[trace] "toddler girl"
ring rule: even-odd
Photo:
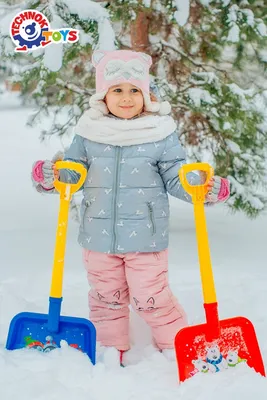
[[[96,92],[90,99],[91,108],[84,113],[76,126],[74,140],[63,158],[83,164],[88,172],[83,188],[83,198],[81,206],[81,221],[78,240],[83,250],[83,258],[90,286],[89,297],[90,319],[96,326],[98,340],[103,346],[114,347],[122,353],[130,348],[129,337],[129,303],[151,328],[154,342],[160,350],[173,349],[175,335],[179,330],[187,325],[186,315],[182,307],[171,292],[168,281],[168,253],[169,209],[168,194],[191,203],[191,198],[183,189],[179,181],[178,171],[185,162],[185,153],[179,142],[176,123],[170,115],[171,109],[169,102],[161,102],[159,98],[150,93],[149,78],[149,69],[151,65],[151,57],[147,54],[125,50],[109,51],[94,51],[92,62],[96,69]],[[74,171],[65,170],[55,171],[54,162],[61,157],[57,156],[51,161],[39,161],[34,164],[32,177],[38,192],[54,192],[53,182],[56,177],[65,182],[77,183],[78,176]],[[209,183],[209,191],[207,202],[225,201],[229,195],[229,182],[225,179],[215,176]],[[200,184],[199,174],[189,173],[187,178],[191,184]]]

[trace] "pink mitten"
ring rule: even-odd
[[[53,164],[51,161],[47,160],[44,161],[40,160],[36,162],[35,162],[32,169],[32,179],[34,183],[36,183],[40,184],[43,188],[43,189],[48,190],[52,189],[55,186],[53,185],[54,179]]]
[[[44,180],[43,172],[42,169],[44,162],[45,161],[39,160],[34,163],[32,170],[32,177],[35,182],[42,183]]]
[[[229,198],[230,194],[230,183],[228,179],[219,177],[220,176],[215,176],[210,180],[209,184],[211,188],[206,197],[207,201],[212,203],[223,202],[227,200]]]
[[[54,189],[54,182],[55,178],[54,171],[54,163],[59,160],[63,159],[64,155],[63,153],[59,151],[53,157],[51,161],[49,160],[39,160],[34,163],[32,169],[31,177],[34,185],[38,192],[42,192],[51,191]]]

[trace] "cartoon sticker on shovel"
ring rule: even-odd
[[[223,356],[218,345],[215,345],[207,349],[206,357],[203,360],[201,357],[196,360],[192,360],[192,364],[193,364],[195,368],[190,374],[190,376],[194,376],[195,374],[200,372],[203,373],[214,373],[222,371],[231,367],[236,367],[238,364],[246,362],[248,360],[243,359],[238,355],[238,351],[228,351],[226,357]]]

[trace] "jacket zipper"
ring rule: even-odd
[[[121,153],[121,147],[117,147],[116,149],[115,168],[115,177],[113,187],[113,232],[112,243],[111,250],[112,248],[112,253],[115,254],[116,250],[116,241],[117,237],[116,233],[117,219],[117,198],[119,189],[118,186],[118,180],[120,163]]]
[[[149,212],[149,216],[150,222],[152,225],[152,235],[155,235],[156,231],[156,228],[154,216],[153,207],[151,203],[152,202],[147,202],[147,204]]]

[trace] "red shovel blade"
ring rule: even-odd
[[[253,368],[262,375],[265,376],[265,371],[258,343],[254,328],[251,322],[247,319],[243,317],[236,317],[220,321],[220,334],[218,338],[211,341],[206,341],[210,333],[210,327],[207,323],[184,328],[178,332],[175,338],[175,348],[178,366],[180,381],[182,382],[198,373],[212,373],[217,372],[234,367],[241,362],[246,362],[249,367]]]

